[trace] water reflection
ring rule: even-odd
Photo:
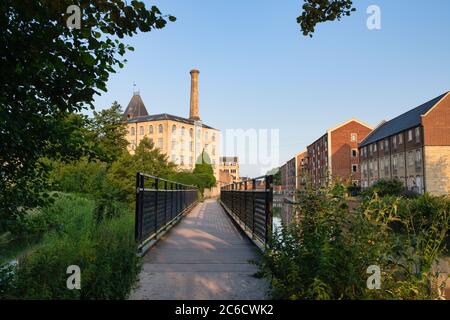
[[[296,208],[295,203],[291,200],[280,195],[274,195],[273,200],[273,229],[274,231],[290,223],[292,219],[295,215]]]

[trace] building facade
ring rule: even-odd
[[[308,161],[308,155],[306,150],[304,150],[296,155],[295,158],[296,159],[295,164],[296,175],[295,182],[295,187],[298,191],[302,189],[307,185],[308,181],[308,165],[307,159]]]
[[[280,167],[281,188],[281,192],[286,196],[291,197],[295,194],[296,186],[296,158],[294,157],[286,162],[283,166]]]
[[[427,192],[438,195],[449,194],[450,190],[450,94],[447,92],[387,122],[382,123],[360,143],[359,150],[361,158],[362,178],[362,187],[367,188],[380,179],[398,179],[404,183],[406,189],[418,193]]]
[[[129,143],[128,150],[132,154],[141,141],[146,137],[152,141],[155,147],[168,156],[169,160],[179,166],[180,169],[190,171],[195,168],[195,164],[203,150],[209,155],[216,179],[219,180],[219,158],[221,135],[221,131],[203,123],[199,115],[198,82],[199,70],[191,70],[191,88],[190,111],[189,118],[180,117],[164,113],[164,114],[149,115],[139,92],[135,92],[124,113],[124,118],[127,122],[127,130],[126,139]]]
[[[229,157],[225,156],[219,158],[219,169],[221,173],[228,174],[230,177],[231,181],[230,183],[236,182],[240,182],[241,180],[240,174],[239,171],[239,161],[238,157]]]
[[[374,128],[355,119],[351,119],[336,127],[328,130],[326,133],[307,147],[308,163],[308,175],[311,183],[314,188],[319,188],[328,185],[331,180],[335,178],[341,179],[356,185],[360,185],[360,167],[359,160],[358,145]]]

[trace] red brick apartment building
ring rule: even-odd
[[[438,195],[450,194],[450,92],[447,92],[387,122],[382,123],[369,135],[359,145],[362,173],[362,187],[367,188],[380,179],[390,179],[395,178],[400,179],[408,190],[420,193],[427,192]]]
[[[313,187],[318,188],[325,186],[329,183],[332,178],[338,177],[358,185],[360,184],[360,175],[358,145],[374,128],[356,119],[351,119],[334,128],[330,129],[317,140],[307,147],[309,179]]]
[[[295,188],[298,190],[303,189],[306,185],[308,181],[308,168],[307,164],[308,156],[306,149],[296,155],[295,158],[296,159],[295,166],[296,173],[295,182]]]
[[[282,188],[283,194],[287,196],[291,196],[294,195],[296,187],[296,158],[294,157],[286,162],[283,166],[280,167],[281,181]]]

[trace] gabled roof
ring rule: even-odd
[[[390,136],[406,130],[421,125],[421,116],[426,114],[430,110],[443,98],[450,92],[447,92],[443,94],[393,119],[389,121],[385,122],[380,125],[373,131],[360,143],[360,147],[362,147],[383,139]]]
[[[141,116],[137,117],[128,119],[128,123],[136,123],[152,121],[169,120],[175,121],[192,125],[194,125],[196,121],[192,119],[189,119],[169,114],[165,113],[161,114],[151,115]],[[202,127],[209,129],[217,130],[217,129],[202,123]]]
[[[123,116],[124,119],[128,119],[136,117],[146,116],[149,114],[148,113],[145,106],[143,101],[138,92],[135,92],[126,109]]]
[[[368,124],[365,123],[355,118],[352,118],[344,122],[333,128],[328,129],[327,132],[328,133],[332,132],[352,122],[355,122],[361,124],[361,125],[366,127],[372,130],[374,128]]]

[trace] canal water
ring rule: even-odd
[[[282,195],[274,195],[273,208],[273,231],[277,230],[283,227],[283,225],[288,225],[291,221],[292,218],[295,214],[296,207],[293,201],[283,197]]]

